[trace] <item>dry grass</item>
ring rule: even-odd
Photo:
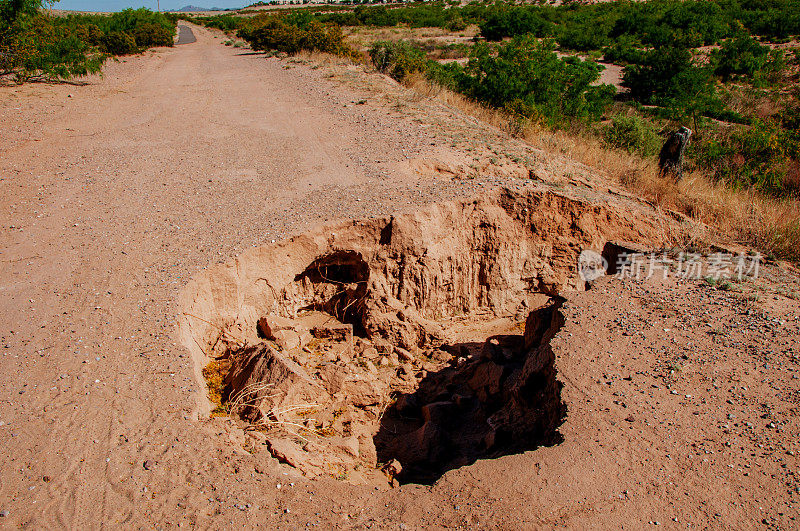
[[[719,243],[735,243],[751,247],[768,256],[800,262],[800,203],[796,200],[770,198],[753,191],[732,189],[699,172],[688,173],[680,183],[658,177],[655,159],[647,159],[605,146],[600,139],[588,135],[548,129],[535,124],[520,126],[519,122],[501,111],[487,108],[451,91],[431,84],[421,75],[409,77],[406,85],[423,97],[438,100],[466,114],[523,139],[532,146],[546,152],[562,155],[593,168],[633,193],[662,208],[675,211],[711,227],[713,234],[703,234],[702,226],[691,238],[700,241],[710,238]]]
[[[202,369],[202,373],[207,383],[208,391],[208,397],[214,406],[212,413],[212,417],[226,414],[226,410],[222,402],[225,385],[225,378],[230,368],[231,363],[229,359],[223,359],[219,360],[213,360]]]
[[[319,404],[293,404],[280,407],[274,407],[263,413],[258,421],[249,425],[250,429],[265,431],[281,429],[307,442],[309,441],[300,432],[320,435],[319,430],[308,427],[285,416],[293,413],[295,416],[302,417],[318,409]],[[234,395],[225,403],[221,403],[221,392],[217,395],[220,399],[219,407],[215,411],[220,410],[219,415],[239,416],[249,408],[259,409],[264,401],[280,397],[282,393],[275,392],[273,383],[257,381],[246,386]],[[209,386],[209,397],[212,398],[212,379],[206,376]]]

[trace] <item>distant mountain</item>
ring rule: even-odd
[[[233,9],[228,9],[216,7],[208,8],[200,7],[192,5],[188,5],[178,9],[170,11],[173,12],[193,12],[216,11],[229,11]]]

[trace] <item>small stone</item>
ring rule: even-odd
[[[391,478],[393,478],[398,475],[402,472],[402,465],[397,459],[393,459],[385,465],[381,470]]]
[[[2,518],[8,517],[10,513],[9,512],[8,510],[0,510],[0,517],[4,517]]]
[[[155,463],[151,460],[148,459],[143,462],[143,468],[146,470],[151,470],[155,465]]]

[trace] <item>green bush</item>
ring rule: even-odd
[[[379,72],[386,74],[398,81],[402,81],[410,74],[414,72],[422,72],[426,70],[427,61],[424,51],[404,41],[392,42],[380,41],[373,44],[369,52],[372,63]]]
[[[651,156],[657,154],[661,145],[661,140],[651,123],[636,116],[623,116],[619,115],[612,118],[612,124],[605,130],[604,141],[611,146],[644,156]]]
[[[562,25],[558,32],[557,39],[560,46],[567,49],[579,51],[583,51],[598,50],[610,44],[611,40],[609,34],[612,28],[603,22],[603,20],[592,17],[589,12],[584,15],[574,15],[569,22]]]
[[[518,38],[497,47],[481,44],[475,46],[469,60],[462,83],[462,91],[479,101],[495,107],[505,108],[511,112],[541,119],[552,124],[575,118],[583,120],[598,120],[613,100],[615,89],[608,85],[593,86],[603,68],[594,62],[570,58],[560,59],[555,52],[553,42],[543,42],[531,37]]]
[[[479,26],[481,34],[487,41],[498,41],[504,38],[529,34],[539,37],[548,37],[554,34],[554,25],[549,21],[543,18],[539,12],[520,6],[521,7],[503,8],[496,10],[483,21]]]
[[[747,33],[742,32],[735,37],[725,41],[719,49],[712,51],[711,58],[714,65],[714,73],[726,81],[732,77],[738,75],[752,78],[758,73],[764,70],[770,58],[770,47],[761,45]]]
[[[237,30],[243,26],[248,19],[240,16],[224,15],[216,15],[208,17],[197,17],[192,21],[212,28],[219,29],[225,32],[229,32]]]
[[[42,4],[39,0],[0,0],[0,76],[12,76],[19,82],[38,79],[67,79],[99,72],[106,57],[92,49],[92,45],[85,41],[82,37],[88,31],[78,32],[74,27],[61,23],[55,18],[41,14],[39,10]]]
[[[611,44],[603,49],[604,59],[605,61],[621,65],[642,63],[646,56],[646,52],[642,47],[641,43],[634,37],[622,35]]]
[[[174,27],[165,27],[159,24],[152,22],[146,22],[136,26],[131,32],[136,44],[140,49],[144,49],[152,47],[173,46],[174,42],[173,36],[174,34]]]
[[[427,79],[433,83],[440,85],[454,91],[460,91],[465,85],[465,77],[464,68],[456,62],[441,63],[433,61],[429,61],[427,65],[426,75]]]
[[[100,37],[99,41],[100,49],[106,53],[112,55],[125,55],[134,54],[139,51],[136,41],[133,36],[127,33],[118,31],[114,31]]]
[[[630,96],[639,103],[663,107],[671,118],[693,117],[696,121],[698,116],[721,111],[723,106],[716,94],[711,71],[707,66],[698,66],[694,64],[691,50],[676,46],[665,46],[653,50],[647,53],[640,64],[625,66],[622,85],[630,89]]]
[[[257,17],[239,30],[238,37],[248,42],[252,49],[261,51],[274,50],[296,55],[301,50],[325,52],[340,55],[352,55],[352,51],[344,41],[344,37],[339,26],[331,24],[323,24],[316,20],[311,20],[303,27],[287,23],[281,18],[273,16]]]
[[[701,144],[694,148],[692,156],[700,167],[710,171],[717,179],[722,180],[735,187],[755,188],[763,192],[775,195],[789,195],[797,192],[796,185],[789,176],[793,160],[796,160],[800,151],[800,137],[796,131],[791,131],[781,128],[777,123],[766,121],[755,121],[752,127],[737,129],[728,134]]]
[[[172,46],[176,18],[144,9],[133,10],[129,9],[109,16],[101,15],[72,15],[61,17],[51,16],[42,11],[43,0],[0,0],[0,76],[14,76],[18,81],[68,79],[99,72],[108,55],[120,55],[136,53],[149,46]]]

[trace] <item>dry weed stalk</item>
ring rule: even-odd
[[[291,404],[281,407],[273,407],[268,412],[263,412],[260,421],[251,424],[248,428],[252,430],[268,430],[280,428],[304,441],[309,442],[304,436],[289,428],[294,428],[319,435],[319,431],[296,422],[280,418],[293,411],[305,410],[312,411],[320,406],[316,404]],[[280,392],[265,394],[261,393],[274,388],[274,384],[263,382],[255,382],[246,386],[233,396],[228,403],[228,410],[231,415],[239,415],[244,408],[251,407],[259,409],[264,400],[280,397]]]

